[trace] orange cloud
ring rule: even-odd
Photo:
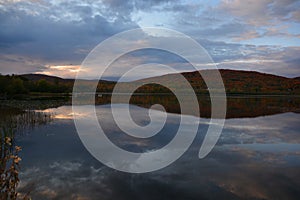
[[[47,66],[47,69],[42,72],[44,74],[53,76],[57,76],[65,78],[75,78],[76,74],[81,70],[79,65],[51,65]]]

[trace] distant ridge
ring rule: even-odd
[[[300,95],[300,77],[291,78],[270,74],[253,71],[234,70],[226,69],[219,70],[224,82],[225,87],[228,94],[292,94]],[[40,80],[45,80],[50,83],[55,84],[63,84],[69,88],[71,92],[74,83],[74,79],[64,79],[59,77],[40,74],[23,74],[18,76],[25,80],[36,82]],[[168,82],[174,87],[182,88],[182,85],[179,80],[178,75],[180,74],[167,74],[165,75],[142,79],[127,83],[122,83],[125,88],[131,84],[141,83],[150,81],[153,82],[161,81]],[[180,73],[190,82],[196,93],[207,93],[207,86],[197,70],[193,72],[186,72]],[[171,92],[168,90],[160,86],[151,84],[153,85],[144,86],[140,87],[136,92],[145,93],[158,93]],[[98,92],[112,92],[114,86],[116,82],[110,81],[100,80],[97,89]],[[82,80],[83,83],[90,84],[95,82],[97,80]],[[207,74],[210,70],[205,70]]]
[[[55,76],[51,76],[43,74],[23,74],[21,75],[17,75],[19,76],[27,79],[31,81],[38,81],[43,79],[47,81],[53,82],[58,81],[65,81],[69,79],[65,79]]]
[[[75,79],[69,78],[67,79],[55,76],[48,75],[42,74],[22,74],[20,75],[16,75],[18,76],[26,79],[32,81],[46,80],[46,81],[54,83],[55,82],[60,82],[64,83],[69,82],[67,83],[72,83],[76,80]],[[86,80],[84,79],[80,81],[93,82],[97,80]],[[101,80],[101,82],[104,82],[111,83],[112,81]]]

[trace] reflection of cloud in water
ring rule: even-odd
[[[62,106],[58,108],[52,108],[44,110],[36,110],[36,112],[41,112],[50,113],[52,114],[54,119],[60,119],[73,120],[74,116],[79,117],[77,118],[82,118],[86,117],[90,115],[90,113],[84,112],[84,109],[83,112],[77,113],[72,112],[72,107],[70,106]]]
[[[21,175],[22,187],[34,182],[33,199],[149,199],[251,199],[299,199],[300,193],[300,139],[299,134],[300,126],[299,122],[300,114],[288,113],[272,116],[244,119],[230,119],[226,120],[225,128],[218,144],[206,158],[199,160],[197,156],[201,142],[201,132],[207,126],[208,120],[201,120],[200,130],[197,138],[187,153],[177,161],[166,168],[152,173],[142,174],[128,174],[115,171],[108,168],[93,160],[89,154],[84,151],[75,131],[74,125],[69,121],[58,119],[56,123],[49,125],[49,132],[63,129],[65,131],[50,137],[43,137],[38,131],[24,142],[23,161],[30,160],[30,164],[24,165]],[[110,121],[109,110],[108,106],[97,106],[97,112],[100,123],[106,124],[106,128],[117,143],[142,147],[157,146],[166,142],[166,138],[172,138],[169,132],[176,130],[177,119],[175,114],[167,121],[168,128],[163,131],[165,136],[158,139],[139,140],[127,139],[120,135],[119,129]],[[137,120],[145,120],[142,114],[147,109],[132,107],[137,115]],[[64,114],[71,113],[71,107],[65,106],[54,110],[58,114]]]
[[[96,194],[105,193],[105,186],[101,183],[106,174],[103,174],[102,168],[96,169],[92,167],[83,166],[83,164],[78,162],[62,161],[64,162],[55,162],[43,168],[35,169],[37,168],[29,169],[25,170],[22,174],[23,180],[25,180],[21,182],[21,187],[29,184],[34,183],[33,191],[35,199],[100,199]],[[96,191],[91,192],[97,188],[95,187],[99,187],[99,193]],[[32,178],[33,173],[34,171],[34,178]],[[99,198],[92,198],[96,196]]]
[[[299,122],[300,118],[299,114],[291,113],[287,113],[264,117],[237,119],[230,119],[226,120],[226,121],[222,135],[220,139],[220,143],[224,144],[241,143],[288,143],[300,144],[300,139],[299,134],[300,126]]]
[[[252,135],[257,134],[272,134],[272,138],[286,139],[285,129],[291,125],[298,125],[300,117],[298,114],[292,113],[288,113],[284,114],[279,114],[271,116],[263,117],[252,118],[232,119],[227,119],[225,125],[225,130],[222,135],[228,134],[232,134],[232,132],[239,132],[241,136],[246,136],[251,133]],[[72,113],[72,106],[63,106],[58,108],[43,110],[43,112],[50,112],[54,114],[54,118],[61,119],[73,119],[72,116],[75,115],[81,117],[87,117],[91,115],[91,113],[88,113],[84,106],[81,106],[82,108],[80,113]],[[131,106],[131,113],[134,120],[137,124],[144,125],[148,123],[149,119],[148,113],[148,109],[140,108],[136,106]],[[112,124],[110,106],[96,106],[96,110],[98,118],[104,124],[108,123]],[[167,115],[173,117],[169,119],[168,123],[178,123],[178,114],[169,114]],[[211,122],[207,119],[201,119],[200,121],[203,125],[207,125]],[[298,133],[300,125],[296,128],[294,130],[290,129],[289,132]],[[124,113],[125,107],[119,106],[118,111]],[[153,113],[159,117],[161,114],[160,110]],[[195,116],[194,122],[190,121],[190,123],[198,123],[199,121]],[[297,137],[295,142],[299,142],[300,137]]]
[[[56,161],[43,168],[27,170],[22,173],[22,185],[34,180],[36,184],[33,192],[35,199],[78,199],[79,197],[85,199],[196,199],[241,199],[252,198],[257,199],[261,198],[268,199],[273,199],[279,196],[290,197],[286,199],[296,199],[300,193],[297,180],[300,176],[298,168],[300,165],[292,167],[283,165],[278,167],[277,161],[271,159],[276,159],[277,154],[267,154],[263,153],[258,156],[254,153],[243,149],[231,151],[223,149],[216,149],[208,158],[201,160],[196,159],[191,155],[186,155],[174,164],[162,170],[153,173],[136,175],[117,172],[106,167],[95,167],[90,163],[74,161]],[[34,172],[34,178],[31,177]]]

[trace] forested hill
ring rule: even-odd
[[[50,76],[42,74],[34,74],[12,75],[0,75],[0,97],[4,95],[7,96],[11,96],[17,94],[43,93],[68,93],[72,92],[73,87],[74,83],[74,79],[65,79],[58,77],[54,76]],[[114,82],[100,80],[99,83],[103,88],[108,87],[107,92],[112,91],[113,85],[114,87]],[[94,84],[96,80],[79,80],[86,85]]]
[[[220,72],[223,79],[227,94],[289,94],[287,95],[295,94],[300,95],[300,77],[294,78],[287,78],[285,77],[251,71],[245,71],[221,69]],[[65,79],[58,77],[39,74],[25,74],[23,75],[0,75],[0,95],[28,94],[36,92],[43,93],[68,93],[72,92],[74,81],[74,79]],[[172,87],[176,88],[181,88],[183,84],[179,82],[178,74],[168,74],[166,75],[149,78],[127,83],[123,83],[125,89],[132,84],[138,84],[150,81],[154,82],[159,81],[169,82]],[[203,93],[207,93],[207,87],[200,74],[197,72],[185,72],[181,74],[190,82],[196,93],[202,94]],[[136,92],[145,93],[167,93],[171,91],[156,84],[151,84],[140,87]],[[97,92],[112,92],[115,82],[100,80],[98,85]],[[95,83],[95,80],[81,80],[83,84],[89,85]],[[209,70],[204,72],[209,72]]]
[[[300,78],[288,78],[280,76],[269,74],[252,71],[233,70],[225,69],[219,70],[223,80],[226,90],[227,94],[300,94]],[[196,92],[197,93],[204,93],[207,91],[207,87],[199,72],[195,71],[196,72],[187,72],[181,73],[190,83]],[[151,78],[142,79],[135,82],[145,82],[150,81],[154,82],[158,81],[169,82],[172,86],[172,84],[179,88],[181,87],[179,80],[178,74],[166,74],[168,75],[159,76]],[[209,69],[204,72],[209,74]],[[212,75],[211,77],[213,80],[214,78]]]

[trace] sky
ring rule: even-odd
[[[219,68],[236,69],[257,71],[289,77],[295,77],[300,76],[300,0],[214,0],[210,1],[192,0],[102,0],[0,0],[0,74],[9,74],[40,73],[68,78],[74,78],[85,58],[94,47],[106,39],[120,32],[136,28],[151,27],[159,27],[172,29],[183,33],[193,38],[205,48]],[[106,73],[106,79],[118,79],[120,68],[135,64],[144,64],[153,61],[179,67],[181,71],[188,71],[181,59],[175,59],[170,55],[149,50],[138,52],[130,53],[121,61],[114,63],[117,67],[113,68]],[[146,76],[159,75],[165,73],[157,67],[155,71],[147,72]],[[94,78],[92,71],[86,78]]]

